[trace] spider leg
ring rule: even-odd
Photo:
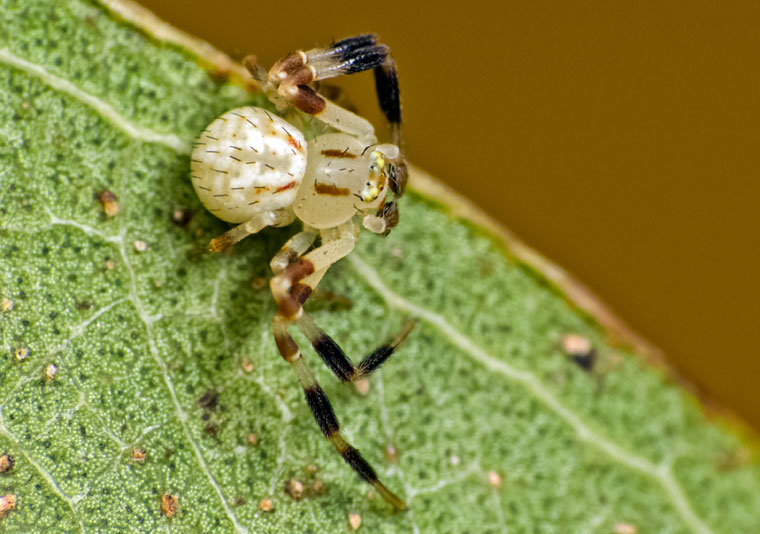
[[[375,471],[361,455],[359,451],[345,440],[340,433],[340,425],[327,396],[317,381],[311,369],[301,354],[294,340],[287,330],[288,321],[283,319],[278,313],[274,321],[274,333],[279,352],[282,356],[292,367],[304,392],[307,403],[316,421],[325,437],[330,441],[349,466],[364,480],[374,487],[381,496],[398,510],[406,510],[406,505],[403,500],[388,489],[379,479]]]
[[[338,344],[313,321],[305,312],[297,319],[296,324],[308,339],[327,367],[343,382],[350,382],[366,377],[379,368],[399,347],[405,340],[416,324],[417,319],[411,319],[405,323],[398,333],[388,342],[381,345],[361,360],[358,365],[354,365]]]
[[[275,274],[278,274],[287,266],[295,261],[301,256],[310,248],[317,236],[317,232],[305,230],[296,234],[287,241],[273,258],[270,262],[270,267]]]
[[[392,340],[379,346],[355,366],[335,340],[322,330],[304,310],[303,306],[331,264],[351,252],[355,244],[355,239],[351,233],[345,233],[342,237],[329,241],[279,272],[272,280],[271,284],[273,293],[283,316],[290,318],[311,342],[315,350],[328,368],[343,382],[350,382],[366,377],[381,366],[397,349],[404,341],[417,322],[413,319],[407,322]]]
[[[403,144],[401,130],[402,117],[397,69],[388,46],[378,42],[375,34],[363,34],[341,40],[323,48],[317,48],[306,51],[299,50],[281,58],[266,74],[253,55],[244,59],[245,66],[258,81],[269,97],[281,111],[289,104],[308,114],[313,115],[328,125],[357,137],[368,145],[376,142],[373,127],[368,121],[330,101],[316,91],[310,84],[317,81],[360,72],[370,69],[374,71],[376,90],[380,106],[390,126],[393,143],[401,149]],[[397,197],[402,195],[407,181],[408,171],[403,152],[396,163],[396,171],[390,182],[391,188]]]
[[[281,355],[292,367],[304,392],[307,403],[317,423],[325,436],[354,471],[375,488],[382,497],[396,508],[401,510],[406,508],[405,503],[379,480],[375,471],[356,449],[341,436],[339,423],[327,396],[319,385],[294,340],[288,331],[288,327],[294,322],[300,327],[304,316],[303,305],[330,265],[353,250],[356,240],[356,228],[349,224],[339,229],[335,238],[327,241],[320,247],[293,261],[273,277],[270,284],[278,309],[273,322],[275,342]],[[368,366],[378,367],[387,357],[378,357],[366,362]],[[341,364],[326,360],[327,366],[332,369]],[[286,257],[287,252],[281,251],[282,257]],[[298,241],[305,242],[305,236]]]
[[[223,251],[249,235],[256,233],[268,226],[284,226],[291,223],[296,217],[291,209],[278,209],[280,210],[267,211],[259,213],[250,220],[236,226],[219,236],[211,240],[207,247],[206,251],[210,253]]]

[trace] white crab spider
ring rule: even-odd
[[[397,202],[387,202],[388,189],[400,197],[406,182],[406,167],[400,147],[401,110],[395,65],[386,46],[377,43],[375,35],[362,35],[338,41],[327,47],[287,54],[267,72],[250,57],[245,64],[280,112],[289,114],[294,108],[314,116],[334,130],[307,141],[302,132],[281,117],[259,107],[242,107],[228,112],[213,121],[199,137],[191,158],[191,180],[203,205],[218,217],[238,225],[210,242],[209,251],[217,252],[268,226],[284,226],[299,218],[304,229],[292,237],[269,263],[275,275],[269,283],[278,308],[273,325],[275,341],[281,355],[294,369],[310,409],[322,432],[351,467],[397,509],[404,509],[406,504],[380,481],[372,467],[340,434],[340,426],[329,401],[287,329],[294,323],[306,336],[329,369],[344,383],[362,378],[377,370],[395,351],[415,325],[409,320],[397,335],[354,365],[332,338],[319,328],[302,307],[329,267],[352,251],[360,233],[360,223],[374,233],[387,234],[398,222]],[[379,101],[393,133],[394,144],[378,144],[371,123],[325,99],[310,86],[311,82],[370,69],[374,71]],[[311,249],[318,236],[321,240],[320,246]]]
[[[362,138],[341,132],[323,134],[308,142],[297,128],[278,116],[261,108],[243,107],[226,112],[209,125],[196,144],[191,160],[191,177],[197,194],[206,208],[220,219],[233,223],[243,223],[214,242],[213,249],[221,249],[267,226],[284,226],[298,218],[308,227],[319,230],[336,228],[348,222],[357,214],[363,215],[363,226],[376,233],[384,233],[388,227],[386,219],[376,214],[378,207],[384,203],[390,179],[396,179],[395,163],[400,157],[398,146],[390,144],[377,145],[373,130],[365,133]]]

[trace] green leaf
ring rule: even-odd
[[[245,103],[266,105],[261,96],[209,73],[231,68],[194,55],[194,42],[175,33],[174,44],[151,36],[158,26],[144,30],[89,1],[1,0],[0,5],[0,273],[0,449],[15,459],[15,467],[0,476],[0,494],[17,498],[0,522],[0,532],[341,532],[349,530],[348,514],[359,513],[365,532],[621,532],[631,525],[640,533],[755,533],[760,531],[760,466],[750,444],[729,426],[713,418],[662,368],[647,362],[638,349],[612,343],[610,333],[524,258],[524,249],[458,216],[455,209],[429,197],[422,176],[415,175],[417,189],[402,200],[402,224],[386,239],[365,235],[355,253],[332,268],[307,308],[352,356],[363,354],[395,331],[409,315],[422,319],[402,350],[371,380],[367,396],[337,382],[299,336],[299,340],[342,421],[346,435],[411,506],[407,513],[393,513],[342,461],[315,426],[292,372],[278,355],[269,329],[275,308],[265,283],[269,259],[295,229],[270,229],[241,243],[231,255],[201,255],[197,250],[227,227],[202,209],[188,180],[189,146],[206,124],[226,109]],[[563,334],[583,335],[595,346],[599,360],[592,372],[580,368],[561,350]],[[118,214],[106,216],[98,196],[107,189],[117,196]],[[173,518],[161,514],[161,496],[175,495],[179,507]],[[283,490],[292,477],[310,490],[298,501]],[[130,14],[124,3],[110,2],[123,17]],[[273,500],[273,511],[262,511],[260,501]],[[132,458],[137,449],[145,452],[144,462]]]

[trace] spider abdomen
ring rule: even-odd
[[[212,122],[197,140],[191,158],[191,177],[195,190],[204,206],[217,217],[228,222],[239,223],[249,220],[258,212],[278,209],[291,205],[294,201],[306,169],[307,147],[303,134],[295,127],[281,118],[263,109],[254,107],[243,107],[229,111]]]

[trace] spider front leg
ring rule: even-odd
[[[349,231],[330,241],[289,265],[274,277],[271,282],[273,295],[278,305],[278,311],[274,319],[273,328],[276,344],[281,355],[292,367],[304,391],[307,403],[322,432],[353,470],[376,489],[383,498],[400,511],[406,508],[405,503],[379,480],[375,471],[356,449],[341,436],[339,422],[326,395],[318,383],[294,340],[288,331],[288,327],[294,322],[306,332],[313,326],[337,348],[338,353],[319,352],[322,359],[341,380],[348,376],[348,367],[354,375],[355,368],[337,345],[312,322],[304,312],[302,306],[331,264],[351,252],[355,244],[355,231]],[[376,368],[389,357],[392,351],[379,357],[365,358],[366,367]]]
[[[324,48],[317,48],[306,51],[298,50],[282,58],[266,73],[253,55],[244,59],[244,64],[273,101],[281,107],[286,101],[300,110],[315,116],[328,125],[357,137],[370,144],[375,142],[373,127],[368,121],[326,99],[309,85],[314,82],[344,75],[348,75],[368,70],[374,70],[378,98],[382,110],[391,125],[394,144],[400,147],[401,141],[400,129],[401,117],[400,97],[396,67],[387,45],[378,42],[374,34],[363,34],[338,41]]]

